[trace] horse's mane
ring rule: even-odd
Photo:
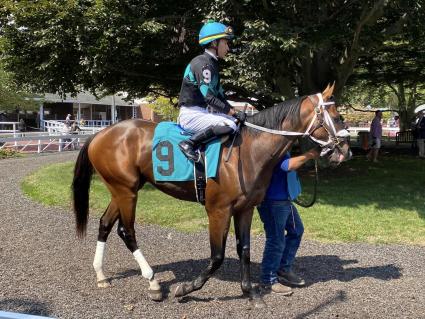
[[[284,120],[288,120],[290,124],[291,128],[295,129],[296,127],[300,125],[300,110],[301,102],[306,98],[303,96],[279,103],[271,107],[265,109],[251,116],[248,116],[246,120],[247,122],[270,129],[281,130],[282,123]],[[254,135],[261,133],[261,131],[245,126],[243,129]]]

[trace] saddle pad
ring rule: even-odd
[[[172,122],[160,122],[155,129],[152,145],[152,161],[155,181],[189,181],[194,180],[194,166],[193,161],[187,159],[178,147],[178,143],[189,138],[190,134],[185,131],[178,125]],[[205,153],[206,161],[205,159],[207,172],[205,177],[212,178],[216,177],[219,161],[221,141],[218,139],[207,144]]]

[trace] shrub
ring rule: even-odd
[[[16,157],[21,156],[21,154],[15,150],[13,149],[0,149],[0,159],[3,159],[12,157]]]

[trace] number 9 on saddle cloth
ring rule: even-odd
[[[200,203],[204,204],[205,198],[205,194],[206,178],[216,178],[218,169],[221,143],[221,139],[212,139],[215,135],[205,140],[211,141],[201,149],[205,155],[202,161],[195,163],[187,158],[181,151],[178,144],[187,139],[189,133],[185,131],[178,125],[172,122],[162,122],[157,125],[155,130],[152,147],[152,158],[154,177],[156,182],[178,181],[194,181],[197,192],[197,198]],[[217,128],[229,128],[223,126]]]

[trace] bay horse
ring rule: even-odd
[[[299,135],[308,135],[317,143],[330,149],[329,161],[335,164],[350,158],[350,151],[344,130],[344,126],[334,104],[326,102],[332,94],[333,88],[328,86],[323,93],[294,99],[274,106],[247,117],[246,124],[257,126],[257,128],[243,126],[237,136],[229,161],[223,160],[229,149],[230,141],[225,142],[222,147],[217,178],[207,180],[205,207],[209,221],[209,233],[211,254],[209,264],[203,272],[191,282],[178,284],[174,292],[174,297],[180,297],[200,289],[221,265],[225,255],[225,248],[231,219],[233,215],[238,254],[241,264],[241,286],[243,295],[255,301],[256,306],[261,307],[263,303],[251,284],[250,273],[250,231],[254,207],[261,202],[271,179],[273,168],[289,149]],[[165,193],[181,200],[196,201],[196,193],[193,182],[156,182],[154,178],[152,159],[152,140],[156,123],[135,119],[120,122],[103,130],[87,140],[80,151],[75,166],[72,188],[77,235],[84,236],[88,220],[89,192],[91,177],[95,170],[111,194],[111,200],[100,220],[97,245],[93,264],[96,274],[98,287],[108,287],[110,284],[103,271],[103,262],[106,242],[113,225],[118,221],[117,232],[140,266],[143,277],[149,280],[149,295],[152,300],[162,300],[162,294],[160,284],[155,278],[153,271],[137,245],[134,227],[135,219],[135,210],[138,193],[145,183],[149,183]]]

